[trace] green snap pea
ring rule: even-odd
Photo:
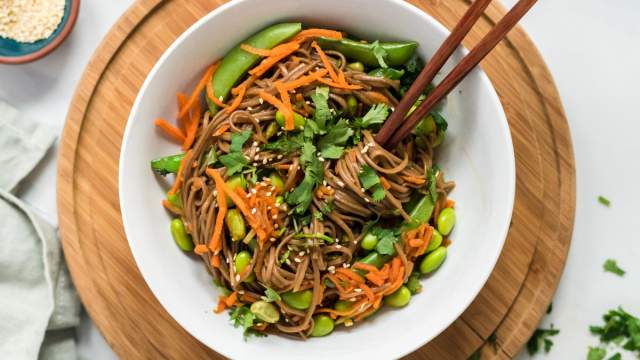
[[[264,321],[268,323],[276,323],[280,318],[280,313],[276,307],[272,304],[268,302],[260,300],[253,303],[250,308],[250,311],[256,315],[259,319]]]
[[[442,264],[446,257],[447,253],[447,247],[441,246],[435,250],[424,257],[420,265],[420,269],[421,273],[426,274],[430,273],[436,270]]]
[[[439,232],[443,235],[448,235],[452,230],[456,222],[456,214],[454,208],[444,208],[440,213],[437,220],[437,227]]]
[[[225,220],[228,229],[230,234],[233,241],[238,241],[244,239],[246,235],[246,226],[245,222],[244,217],[239,210],[234,208],[229,210],[226,215]]]
[[[245,51],[238,45],[226,54],[219,67],[212,78],[214,95],[224,101],[228,96],[233,86],[245,75],[247,71],[257,63],[262,57]],[[249,45],[256,48],[265,49],[270,49],[293,37],[300,32],[302,28],[301,23],[283,23],[271,26],[255,34],[241,43]],[[219,107],[207,98],[207,101],[212,114],[218,113]]]
[[[329,316],[325,315],[317,315],[313,317],[314,321],[314,326],[311,332],[311,337],[320,337],[325,336],[329,334],[333,331],[334,327],[334,321]]]
[[[361,62],[354,62],[348,64],[347,67],[348,68],[351,70],[355,71],[364,72],[365,70],[364,64]]]
[[[437,137],[433,144],[434,147],[436,147],[440,145],[444,142],[446,135],[445,131],[439,130],[438,129],[437,136]]]
[[[306,123],[306,119],[302,116],[299,114],[294,112],[294,130],[299,130],[304,127]],[[285,118],[284,114],[280,111],[277,111],[275,116],[276,122],[281,126],[279,127],[284,127],[285,123]]]
[[[338,300],[335,305],[334,308],[334,309],[339,312],[343,312],[350,311],[351,310],[353,306],[353,302],[344,300]]]
[[[360,62],[367,66],[376,67],[380,65],[374,51],[374,46],[370,43],[356,41],[349,39],[338,40],[325,38],[318,38],[317,41],[322,48],[326,49],[339,51],[349,59]],[[412,41],[406,41],[404,42],[379,42],[380,46],[386,51],[387,56],[384,62],[389,66],[399,66],[405,64],[414,54],[417,48],[418,44]]]
[[[358,261],[359,262],[375,266],[379,269],[392,258],[388,255],[382,255],[374,251],[372,251],[366,256]]]
[[[239,252],[236,256],[234,262],[236,275],[237,274],[241,274],[246,268],[246,267],[250,265],[252,259],[252,255],[247,251],[246,250]]]
[[[376,246],[378,242],[378,238],[375,234],[367,233],[361,242],[361,247],[366,250],[373,250]]]
[[[269,178],[272,186],[274,186],[281,193],[284,187],[284,182],[277,172],[274,172],[270,174]]]
[[[164,176],[170,173],[176,174],[178,171],[183,158],[184,158],[185,154],[180,154],[159,158],[151,161],[151,166],[152,170],[160,175]]]
[[[351,95],[350,94],[347,98],[347,107],[349,115],[354,116],[356,115],[358,104],[357,98],[355,96]]]
[[[421,120],[418,124],[415,129],[415,134],[419,136],[422,135],[428,135],[436,131],[436,125],[432,115],[427,115],[426,117]]]
[[[171,221],[170,226],[171,233],[177,245],[184,251],[191,251],[194,249],[194,245],[191,236],[187,233],[183,222],[180,218],[176,218]]]
[[[393,293],[387,296],[384,300],[386,305],[393,307],[398,308],[406,306],[409,302],[411,297],[411,292],[406,286],[402,286],[397,290]]]
[[[405,223],[404,228],[407,229],[413,229],[423,224],[428,222],[432,215],[434,208],[434,203],[430,195],[428,194],[419,200],[409,212],[410,217],[412,221]]]
[[[238,174],[238,175],[233,176],[226,181],[225,183],[229,190],[234,191],[239,187],[246,191],[247,187],[247,183],[246,180],[243,175]],[[228,195],[225,197],[228,206],[232,206],[234,205],[230,197]]]
[[[427,253],[431,252],[438,248],[442,244],[443,238],[443,237],[438,230],[434,229],[433,228],[433,233],[430,241],[428,246],[426,250]]]
[[[303,290],[305,291],[293,292],[286,292],[281,295],[282,300],[288,305],[296,309],[300,310],[304,310],[308,308],[311,304],[313,295],[311,290]]]
[[[268,140],[277,134],[277,133],[279,129],[279,125],[275,122],[271,122],[267,127],[267,128],[265,131],[265,138]]]
[[[167,199],[170,204],[180,209],[182,209],[182,200],[180,195],[180,191],[179,191],[174,194],[168,193],[167,194]]]
[[[404,69],[399,70],[392,68],[380,68],[372,70],[368,74],[368,75],[376,77],[383,77],[392,80],[400,80],[405,73]]]

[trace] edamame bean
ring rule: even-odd
[[[387,296],[384,300],[386,305],[397,308],[403,307],[409,303],[411,296],[411,292],[406,286],[402,286],[397,290],[393,293]]]
[[[238,241],[244,239],[246,235],[246,226],[245,221],[243,216],[239,210],[234,208],[229,210],[226,215],[225,220],[228,229],[230,234],[233,241]]]
[[[448,235],[452,230],[456,222],[456,216],[454,208],[445,208],[439,213],[437,221],[437,227],[439,232],[443,235]]]
[[[343,312],[350,311],[351,310],[353,306],[353,302],[344,300],[338,300],[335,305],[334,308],[334,309],[339,312]]]
[[[445,259],[447,254],[447,247],[441,246],[435,250],[424,257],[420,265],[420,269],[421,273],[426,274],[430,273],[434,271],[441,266]]]
[[[357,112],[358,102],[356,97],[352,95],[349,95],[347,98],[347,107],[349,115],[354,116],[355,116],[356,112]]]
[[[253,313],[260,319],[268,323],[277,323],[280,317],[280,313],[276,307],[272,304],[268,302],[264,301],[256,301],[251,305],[250,310]]]
[[[365,68],[363,63],[361,62],[352,62],[354,63],[350,63],[346,66],[350,69],[354,71],[364,72]]]
[[[269,177],[272,186],[274,186],[281,193],[284,187],[284,182],[277,172],[273,172]]]
[[[297,113],[294,112],[294,130],[299,130],[304,127],[306,123],[306,119],[301,115]],[[276,121],[280,126],[284,128],[285,122],[285,117],[284,115],[281,111],[277,111],[275,117]]]
[[[252,259],[252,255],[247,251],[245,250],[238,253],[234,261],[236,274],[242,274],[246,268],[246,267],[250,265]]]
[[[433,229],[433,233],[430,241],[428,246],[426,250],[426,253],[432,252],[434,250],[438,248],[442,244],[443,238],[441,234],[435,229]]]
[[[275,135],[276,135],[279,128],[278,124],[275,122],[271,122],[267,127],[267,128],[265,131],[265,138],[268,140]]]
[[[288,292],[281,294],[281,298],[286,304],[296,309],[300,310],[304,310],[308,308],[311,304],[313,294],[311,290],[303,290],[305,291],[293,292]]]
[[[361,242],[361,247],[366,250],[373,250],[376,246],[378,242],[378,238],[375,234],[367,233]]]
[[[329,334],[333,331],[334,327],[334,321],[329,316],[325,315],[317,315],[313,317],[314,321],[314,326],[311,333],[311,337],[320,337],[325,336]]]
[[[233,176],[226,181],[225,183],[227,186],[229,190],[234,191],[239,187],[246,191],[247,187],[247,183],[246,180],[243,175],[238,174],[238,175]],[[230,197],[226,196],[226,201],[228,206],[234,206],[234,204],[230,198]]]
[[[171,233],[177,245],[184,251],[191,251],[194,249],[194,245],[191,236],[187,233],[183,222],[180,218],[176,218],[171,221],[170,226]]]

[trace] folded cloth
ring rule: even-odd
[[[0,189],[0,359],[76,359],[74,329],[79,323],[80,303],[66,267],[55,227],[40,218],[30,207],[15,196],[15,191],[20,181],[34,169],[54,142],[55,132],[46,126],[24,118],[15,109],[0,100]]]

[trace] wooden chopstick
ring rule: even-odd
[[[394,147],[410,134],[416,124],[441,100],[448,95],[451,90],[461,82],[464,78],[506,35],[531,8],[538,0],[520,0],[472,50],[461,61],[435,88],[415,111],[408,117],[402,121],[399,127],[388,140],[379,144],[388,148]],[[425,87],[429,84],[420,84]],[[415,100],[410,103],[413,104]]]
[[[398,128],[402,125],[405,116],[422,93],[425,87],[432,82],[437,74],[466,36],[470,30],[484,12],[492,0],[476,0],[472,4],[424,68],[420,73],[401,101],[397,106],[378,133],[375,139],[378,144],[384,145]]]

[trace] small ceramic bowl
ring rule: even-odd
[[[73,28],[79,12],[80,0],[66,0],[64,13],[61,22],[56,30],[47,38],[31,43],[22,43],[9,38],[0,37],[0,63],[11,64],[19,64],[31,62],[39,59],[47,55],[60,45],[67,37]]]

